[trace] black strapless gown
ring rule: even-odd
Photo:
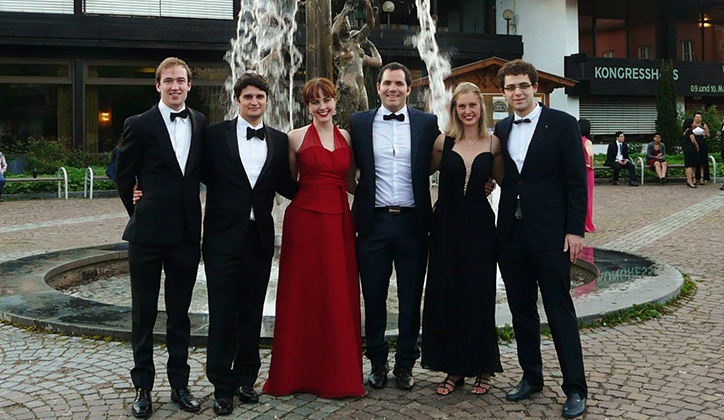
[[[496,231],[494,214],[485,194],[484,187],[492,172],[493,154],[486,152],[477,155],[473,161],[467,187],[465,191],[466,167],[462,156],[452,150],[454,139],[447,137],[445,141],[440,169],[439,197],[435,207],[431,234],[429,268],[426,286],[423,320],[422,367],[455,375],[473,376],[483,373],[502,372],[495,319],[496,271]]]

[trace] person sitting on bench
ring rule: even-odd
[[[629,185],[633,186],[637,186],[639,185],[636,179],[636,168],[629,158],[629,154],[627,145],[624,141],[625,137],[622,131],[615,132],[616,140],[608,146],[607,157],[604,165],[613,168],[613,174],[612,181],[613,185],[618,185],[618,175],[621,169],[628,169],[630,176]]]

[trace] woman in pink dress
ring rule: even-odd
[[[349,133],[334,126],[332,119],[335,110],[337,91],[329,79],[318,78],[308,81],[303,90],[303,99],[313,117],[313,123],[289,133],[290,164],[293,176],[299,175],[300,189],[285,212],[279,268],[274,336],[269,377],[263,388],[263,393],[276,396],[302,392],[330,398],[364,395],[362,367],[360,293],[355,253],[355,234],[346,191],[353,192],[355,186],[353,174],[354,170]]]
[[[584,149],[584,156],[586,164],[588,192],[588,203],[585,230],[587,232],[591,232],[595,231],[595,227],[592,221],[593,205],[594,175],[594,157],[593,153],[592,142],[589,140],[591,127],[589,119],[579,119],[579,125],[582,136],[582,140]]]

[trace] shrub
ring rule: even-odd
[[[7,194],[21,194],[52,193],[57,192],[57,182],[26,182],[12,183],[6,184],[3,192]],[[68,174],[68,187],[69,191],[83,191],[84,184],[85,168],[79,168],[65,167]],[[109,190],[116,190],[116,185],[111,181],[94,181],[94,191]],[[93,171],[96,176],[105,176],[106,167],[100,166],[93,166]],[[45,174],[38,177],[54,177],[57,173],[57,169],[51,174]],[[26,177],[28,175],[12,175],[7,179]]]
[[[61,166],[68,168],[72,167],[77,168],[85,168],[89,166],[109,166],[111,158],[111,153],[106,152],[102,153],[88,153],[80,149],[69,149],[63,145],[63,143],[53,139],[39,138],[30,138],[23,142],[17,142],[5,150],[6,155],[10,158],[20,155],[25,157],[27,165],[25,169],[26,176],[32,175],[35,168],[38,174],[42,174],[55,175]]]

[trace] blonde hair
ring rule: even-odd
[[[449,109],[450,116],[448,130],[448,135],[457,141],[463,136],[463,125],[457,113],[457,102],[462,95],[468,93],[474,93],[477,97],[479,101],[481,110],[478,125],[478,136],[482,138],[487,138],[487,131],[485,121],[486,117],[486,113],[483,96],[480,90],[475,84],[468,82],[463,82],[456,87],[454,91]]]
[[[187,81],[191,81],[192,77],[192,73],[189,67],[185,61],[181,59],[174,57],[168,57],[161,62],[158,66],[156,70],[155,77],[155,82],[160,83],[161,74],[164,70],[178,66],[183,66],[187,73]]]

